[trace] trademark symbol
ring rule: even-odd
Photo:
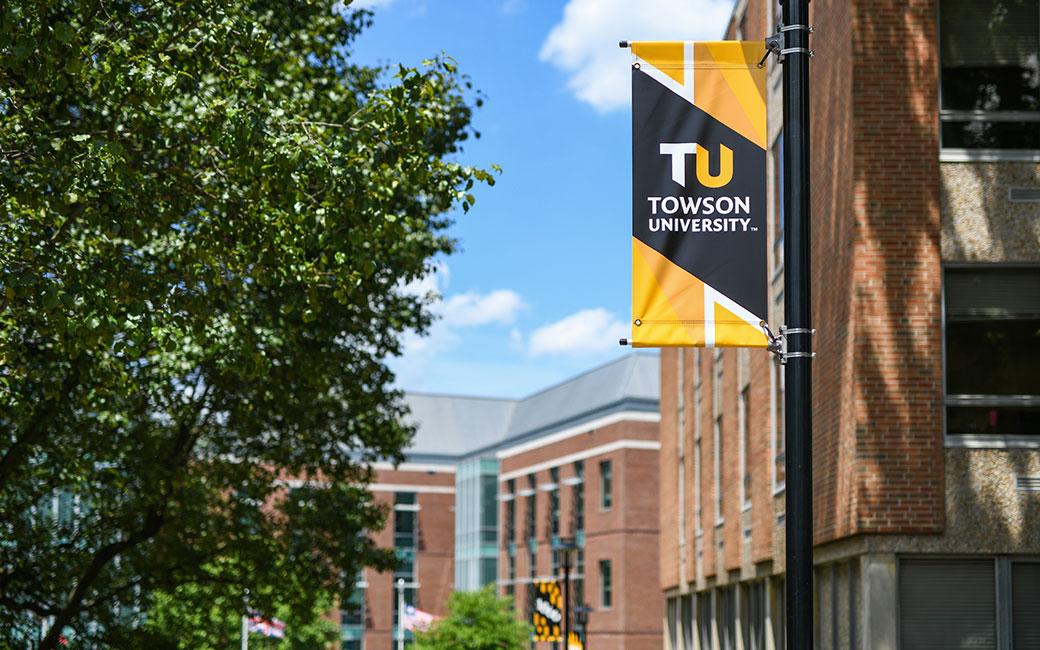
[[[749,230],[756,232],[759,230],[758,227],[753,226],[749,228],[751,229]]]

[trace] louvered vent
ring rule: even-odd
[[[1040,202],[1040,187],[1012,187],[1010,190],[1010,201],[1015,202]]]
[[[1040,492],[1040,476],[1016,476],[1016,491]]]

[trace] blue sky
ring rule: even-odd
[[[523,397],[630,352],[617,341],[629,334],[631,245],[629,51],[618,48],[619,40],[720,40],[733,4],[730,0],[574,0],[555,2],[528,0],[364,0],[353,4],[374,11],[374,24],[355,42],[354,55],[360,62],[415,65],[442,52],[454,59],[486,98],[473,121],[482,138],[468,141],[459,161],[478,166],[499,165],[504,169],[493,188],[478,188],[476,205],[466,214],[459,212],[450,233],[460,241],[460,253],[441,259],[440,270],[414,289],[436,291],[442,298],[432,307],[441,316],[428,337],[407,336],[404,356],[390,361],[400,388],[411,391],[504,397]]]

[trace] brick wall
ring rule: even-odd
[[[852,309],[857,315],[855,326],[856,521],[831,524],[823,519],[817,535],[825,539],[846,531],[921,533],[944,530],[941,344],[940,188],[938,154],[938,102],[936,10],[935,0],[857,1],[854,15],[852,111],[854,136],[855,283]]]
[[[534,473],[536,486],[550,483],[552,466],[558,467],[560,480],[560,535],[572,535],[572,488],[563,482],[574,475],[573,455],[583,456],[585,467],[585,600],[596,610],[589,617],[589,646],[599,648],[659,648],[661,641],[659,622],[661,618],[659,547],[658,475],[660,471],[657,448],[626,448],[623,441],[635,441],[637,447],[658,443],[658,422],[622,421],[515,454],[506,449],[500,465],[500,490],[505,493],[508,478],[514,477],[516,491],[528,489],[528,474]],[[549,491],[537,490],[535,508],[537,555],[536,577],[544,580],[552,576],[549,501]],[[526,530],[527,497],[514,497],[516,505],[516,577],[525,580],[529,577],[528,542]],[[611,560],[613,605],[605,610],[600,601],[599,560]],[[609,459],[612,473],[612,502],[609,508],[602,508],[600,463]],[[517,582],[516,591],[518,610],[523,611],[526,605],[527,584]],[[507,579],[508,555],[504,547],[500,559],[500,578]],[[588,455],[606,444],[619,447]]]

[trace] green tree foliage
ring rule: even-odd
[[[467,135],[474,97],[449,58],[397,70],[394,78],[350,61],[350,46],[369,18],[330,0],[14,0],[0,5],[0,616],[0,639],[27,648],[45,619],[52,625],[37,647],[55,648],[60,633],[92,647],[158,647],[167,631],[146,625],[154,596],[194,584],[214,602],[232,602],[250,588],[252,606],[268,613],[283,605],[304,620],[321,594],[348,594],[359,566],[390,567],[393,557],[369,543],[367,532],[383,525],[386,514],[364,488],[376,458],[398,459],[411,434],[383,359],[400,351],[400,333],[429,326],[426,301],[399,288],[429,272],[431,256],[454,249],[443,231],[454,206],[470,207],[473,182],[492,181],[487,172],[454,162]]]
[[[241,650],[243,596],[229,597],[222,590],[193,584],[180,586],[171,593],[159,591],[155,594],[146,624],[155,634],[154,638],[166,642],[171,650],[178,648],[197,650]],[[333,600],[326,596],[319,596],[302,618],[285,605],[280,605],[272,615],[285,624],[285,637],[280,639],[249,633],[249,650],[319,650],[330,646],[339,638],[340,628],[325,616],[333,609]],[[148,646],[151,650],[164,650],[163,646],[155,644]],[[176,639],[170,638],[169,630],[177,630]]]
[[[449,616],[435,623],[430,631],[416,633],[414,650],[521,650],[529,646],[533,631],[529,624],[518,619],[514,611],[512,598],[501,598],[496,595],[493,586],[489,585],[476,592],[454,592],[448,602]]]

